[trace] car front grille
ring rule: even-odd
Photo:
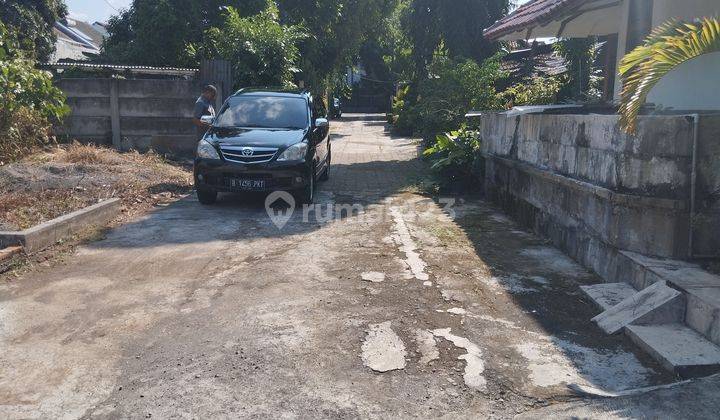
[[[220,148],[224,158],[228,161],[249,164],[256,164],[269,162],[277,154],[278,150],[277,148],[248,147],[221,145]]]

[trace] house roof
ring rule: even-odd
[[[564,58],[556,53],[552,44],[542,44],[525,49],[513,50],[504,57],[501,63],[501,68],[504,72],[508,73],[510,77],[514,77],[522,72],[524,66],[531,65],[533,75],[554,76],[567,72],[567,64]]]
[[[68,69],[97,70],[103,70],[119,72],[125,72],[135,74],[154,75],[177,76],[193,76],[197,74],[199,70],[192,68],[159,67],[147,66],[138,66],[120,65],[74,62],[55,62],[51,63],[44,63],[40,65],[42,68],[51,69]]]
[[[613,19],[617,12],[621,0],[531,0],[500,20],[483,32],[486,38],[495,40],[500,39],[542,37],[604,35],[617,32],[617,18]]]
[[[99,48],[101,47],[105,38],[103,34],[98,31],[95,27],[88,23],[80,20],[74,20],[70,21],[68,18],[68,27],[85,36],[89,39],[92,44]]]

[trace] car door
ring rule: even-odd
[[[323,118],[327,119],[327,109],[321,98],[313,98],[312,103],[312,117],[313,131],[312,135],[315,145],[315,154],[317,158],[316,163],[316,170],[319,175],[326,167],[329,150],[329,144],[328,140],[329,134],[329,127],[318,127],[314,124],[318,118]]]

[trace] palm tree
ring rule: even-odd
[[[649,94],[654,86],[666,75],[675,68],[688,61],[705,54],[720,51],[720,20],[716,18],[705,18],[695,23],[689,23],[676,20],[672,20],[654,29],[644,43],[623,57],[620,66],[620,74],[623,84],[619,112],[621,116],[621,125],[626,132],[632,134],[636,132],[637,117]]]

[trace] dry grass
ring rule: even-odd
[[[98,147],[93,145],[84,145],[76,142],[64,148],[60,148],[56,154],[55,161],[64,163],[109,165],[122,163],[124,158],[114,151],[107,148]]]
[[[189,192],[193,186],[190,169],[168,161],[154,153],[142,154],[136,152],[120,153],[110,148],[74,143],[42,150],[17,163],[0,167],[0,229],[24,229],[96,203],[105,199],[117,197],[122,199],[125,218],[147,210],[157,204],[170,201]]]
[[[4,193],[0,199],[0,217],[4,224],[22,229],[27,229],[41,222],[46,221],[88,206],[97,203],[99,200],[67,190],[45,190],[30,194],[19,192]]]

